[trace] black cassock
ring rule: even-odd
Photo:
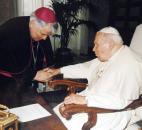
[[[0,26],[0,104],[1,103],[11,106],[16,106],[21,102],[17,100],[19,95],[25,90],[27,90],[31,83],[33,78],[38,70],[44,67],[53,65],[53,53],[51,43],[49,38],[45,39],[47,40],[42,40],[38,42],[33,42],[30,35],[29,28],[29,18],[31,17],[26,16],[22,17],[16,17],[9,20]],[[9,73],[7,74],[12,76],[8,76],[2,73],[1,72],[7,73]]]

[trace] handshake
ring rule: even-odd
[[[56,69],[57,68],[53,68],[47,67],[49,68],[45,68],[41,70],[37,71],[36,76],[35,74],[34,80],[41,82],[45,82],[49,81],[52,77],[58,74],[60,74],[60,68]]]

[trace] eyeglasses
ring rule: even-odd
[[[48,26],[48,24],[50,24],[51,28],[51,34],[53,35],[57,34],[59,28],[59,24],[58,23],[45,23],[45,22],[38,19],[36,21],[39,26],[41,27]]]

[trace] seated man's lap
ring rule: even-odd
[[[124,130],[141,130],[140,126],[136,124],[133,124],[129,126]]]
[[[97,122],[96,125],[90,130],[112,130],[110,129],[115,130],[124,130],[122,129],[126,128],[127,123],[130,119],[130,114],[132,113],[124,113],[120,112],[122,113],[118,113],[102,114],[98,114],[97,118]],[[54,110],[55,112],[64,124],[68,129],[69,130],[73,130],[78,129],[76,130],[81,130],[82,127],[85,122],[87,122],[88,118],[87,114],[86,113],[82,113],[78,114],[72,116],[71,120],[67,120],[64,118],[63,118],[59,112],[59,105],[54,108]]]

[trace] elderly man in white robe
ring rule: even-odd
[[[81,130],[82,126],[87,120],[87,114],[83,113],[73,115],[71,119],[67,120],[62,117],[59,112],[59,107],[64,107],[64,104],[86,104],[91,107],[97,107],[113,109],[121,109],[125,107],[130,104],[133,100],[138,99],[140,94],[142,94],[142,63],[141,59],[137,56],[135,54],[130,48],[125,45],[123,45],[123,41],[119,33],[115,28],[111,27],[106,27],[97,32],[94,42],[94,46],[93,50],[96,54],[97,58],[87,62],[79,64],[63,67],[59,69],[50,69],[48,68],[46,69],[52,76],[62,72],[66,78],[87,78],[89,82],[88,87],[83,91],[79,93],[67,96],[61,104],[54,108],[54,110],[59,117],[68,129],[69,130]],[[132,124],[141,119],[134,110],[129,111],[105,114],[98,114],[97,122],[95,126],[90,130],[138,130],[139,126]]]

